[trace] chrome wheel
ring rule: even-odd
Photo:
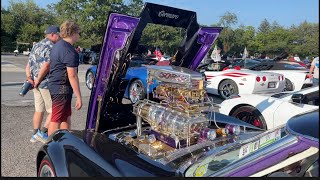
[[[290,80],[289,81],[286,77],[285,82],[285,89],[284,87],[283,92],[288,91],[293,91],[294,90],[293,85]]]
[[[229,97],[233,94],[234,94],[234,88],[235,90],[234,86],[233,86],[230,84],[226,84],[222,87],[221,92],[221,93],[224,98],[228,98]]]
[[[132,103],[136,103],[138,100],[143,99],[144,95],[144,88],[142,82],[140,80],[136,80],[130,85],[129,92],[129,98]]]
[[[86,76],[86,85],[89,90],[91,90],[92,89],[94,80],[94,76],[92,72],[90,71],[89,71]]]
[[[49,165],[45,164],[46,165],[43,165],[39,173],[39,177],[55,177],[54,171],[52,169]]]
[[[219,93],[222,98],[225,99],[229,98],[230,96],[234,94],[238,94],[239,93],[238,88],[235,82],[231,80],[226,80],[222,82],[221,83],[219,86]]]
[[[42,160],[38,170],[38,177],[56,177],[55,171],[51,162],[48,156],[46,155]]]

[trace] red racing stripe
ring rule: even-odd
[[[241,77],[243,76],[229,74],[224,76],[237,77]]]

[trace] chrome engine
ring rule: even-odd
[[[225,136],[228,134],[240,134],[240,127],[234,126],[227,126],[223,128],[218,127],[210,129],[211,120],[202,112],[208,110],[214,106],[210,100],[204,88],[206,83],[202,74],[190,70],[186,68],[171,66],[148,66],[148,76],[147,81],[148,87],[157,80],[158,85],[153,92],[153,98],[157,98],[160,102],[151,101],[149,98],[141,100],[134,104],[133,112],[136,116],[137,126],[134,137],[130,135],[125,136],[122,140],[127,144],[132,145],[145,154],[155,159],[168,156],[170,154],[197,144],[215,140],[216,136]],[[144,129],[142,126],[143,122],[147,122],[151,128]]]

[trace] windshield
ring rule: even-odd
[[[254,66],[263,63],[261,62],[266,62],[264,61],[252,59],[239,59],[235,60],[232,64],[232,66],[240,66],[244,68],[250,68]]]

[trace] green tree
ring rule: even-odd
[[[292,33],[294,38],[291,44],[292,50],[293,53],[298,54],[298,55],[303,57],[308,56],[314,56],[319,54],[319,24],[309,23],[305,21],[298,26],[294,26],[290,28],[291,33]]]
[[[139,16],[140,13],[144,4],[142,0],[127,0],[129,1],[125,2],[124,7],[124,12],[129,15],[134,16]]]
[[[25,2],[10,0],[9,5],[7,9],[1,8],[1,25],[2,31],[1,35],[5,34],[7,36],[5,41],[8,46],[7,41],[11,41],[9,49],[15,48],[16,45],[15,42],[23,42],[30,43],[30,48],[33,41],[38,41],[44,37],[44,31],[46,27],[50,24],[55,24],[56,20],[54,15],[42,8],[40,8],[35,4],[33,0],[28,0]]]
[[[259,27],[258,26],[258,31],[262,33],[267,33],[269,30],[270,32],[271,26],[267,19],[264,19],[261,23]]]
[[[168,26],[162,26],[154,24],[148,24],[142,33],[141,41],[140,43],[149,47],[150,48],[160,47],[160,49],[164,51],[167,54],[171,56],[175,53],[182,40],[183,34],[184,36],[184,31],[180,28],[176,28]]]
[[[89,47],[92,45],[101,43],[103,38],[107,21],[107,18],[110,12],[115,12],[124,13],[127,8],[130,4],[125,6],[122,0],[107,0],[109,1],[101,0],[93,0],[89,1],[85,0],[61,0],[61,1],[53,5],[59,17],[59,24],[60,24],[67,19],[71,19],[76,21],[80,26],[82,30],[82,37],[77,44],[85,47]],[[132,1],[136,3],[136,0]]]
[[[218,25],[223,27],[224,28],[220,34],[219,37],[221,38],[218,38],[222,41],[223,47],[223,53],[228,53],[229,50],[233,47],[234,43],[234,32],[232,28],[233,25],[237,24],[238,20],[237,16],[233,13],[229,12],[226,12],[222,17],[221,15]]]

